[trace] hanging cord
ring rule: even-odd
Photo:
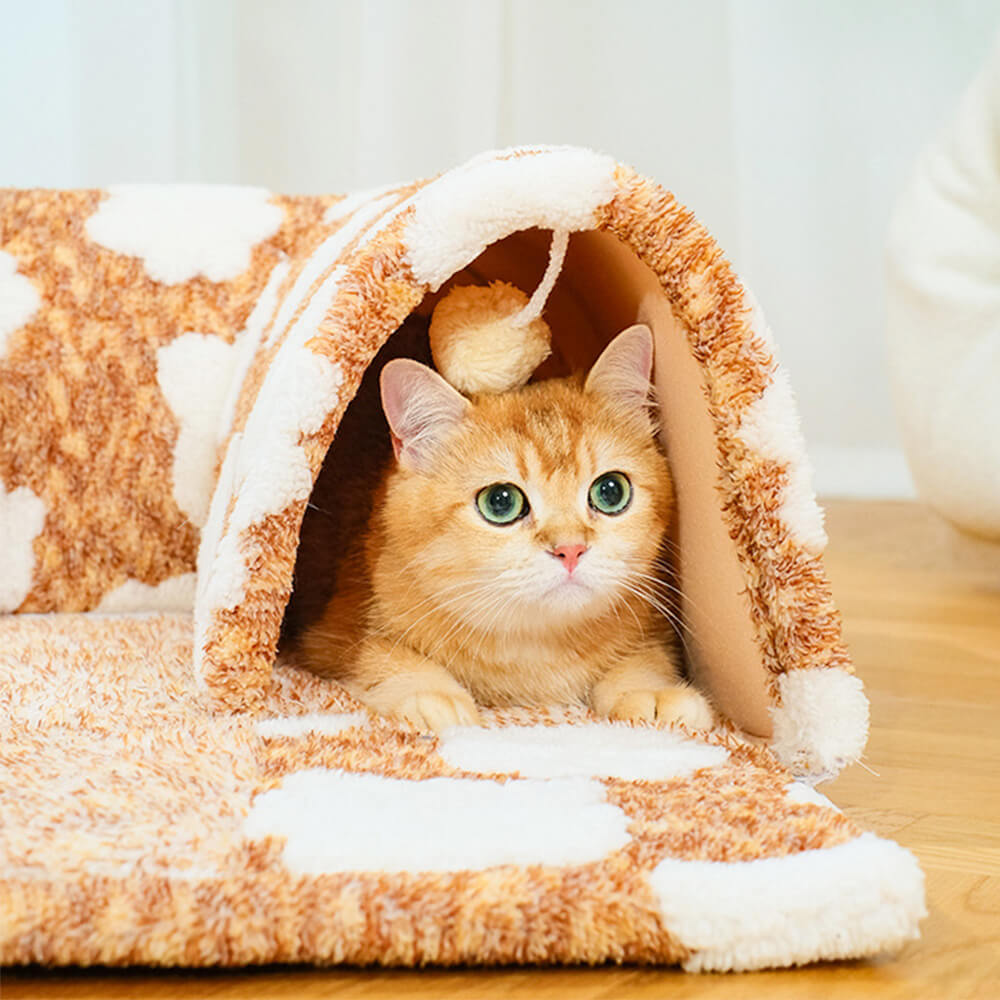
[[[569,230],[553,230],[548,263],[540,283],[525,307],[511,318],[511,323],[516,327],[526,326],[540,317],[561,270],[567,249],[569,236]]]

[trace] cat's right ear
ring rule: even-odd
[[[609,343],[589,372],[585,385],[587,391],[603,395],[625,410],[646,410],[649,403],[654,345],[652,332],[647,325],[634,325],[620,333]]]
[[[382,370],[380,381],[383,409],[390,427],[395,455],[402,466],[418,471],[428,471],[440,442],[456,427],[468,410],[469,401],[432,369],[411,359],[401,358],[388,362]]]

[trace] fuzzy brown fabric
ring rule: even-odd
[[[105,617],[52,615],[8,618],[3,624],[3,777],[1,793],[4,933],[0,958],[4,963],[226,965],[279,961],[421,963],[679,961],[689,953],[664,924],[646,877],[663,857],[731,862],[779,856],[843,844],[861,832],[833,808],[790,801],[784,791],[791,779],[767,754],[719,734],[709,740],[727,750],[725,762],[687,778],[637,782],[605,778],[606,797],[627,816],[629,843],[600,860],[576,865],[503,866],[457,873],[381,872],[296,877],[283,865],[281,837],[246,838],[241,829],[256,797],[294,773],[318,767],[417,781],[443,776],[489,782],[516,780],[505,774],[482,774],[451,767],[438,751],[441,742],[370,715],[341,689],[283,662],[271,674],[263,715],[290,719],[314,712],[353,716],[357,722],[334,735],[260,736],[250,716],[213,713],[198,699],[190,666],[191,619],[183,615]],[[585,724],[585,713],[490,713],[487,725]],[[398,837],[419,837],[420,830],[403,829]]]
[[[0,777],[0,961],[224,965],[277,961],[420,963],[663,961],[695,968],[749,968],[876,953],[912,937],[923,908],[921,875],[907,852],[863,833],[789,773],[830,774],[861,753],[867,718],[821,561],[822,529],[794,434],[769,336],[745,289],[703,227],[664,189],[607,158],[583,150],[535,148],[486,155],[435,179],[345,198],[273,196],[253,189],[155,188],[0,193],[0,614]],[[759,717],[774,717],[774,752],[731,722],[702,737],[600,724],[581,710],[486,713],[486,731],[431,738],[366,712],[336,685],[300,671],[276,651],[293,583],[303,515],[337,432],[370,361],[410,315],[424,316],[449,281],[490,278],[502,259],[538,278],[531,250],[553,228],[612,238],[651,282],[695,365],[708,437],[709,510],[739,583],[720,597],[758,674]],[[583,337],[587,309],[557,286],[552,302],[557,359],[593,358],[612,330]],[[390,794],[384,855],[365,853],[383,833],[360,803],[322,819],[340,787]],[[502,818],[514,800],[511,855],[490,829],[462,834],[482,800]],[[565,267],[573,269],[587,245],[572,237]],[[476,766],[449,763],[464,738]],[[430,811],[396,814],[397,798]],[[316,815],[301,796],[316,783]],[[549,814],[549,790],[566,814]]]

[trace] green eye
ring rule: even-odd
[[[624,511],[629,505],[632,495],[631,483],[627,476],[619,472],[610,472],[600,475],[592,484],[589,491],[589,501],[592,508],[604,514],[615,515]]]
[[[476,503],[480,514],[490,523],[504,525],[512,523],[528,513],[529,507],[527,499],[520,488],[510,483],[498,483],[484,488],[477,493]]]

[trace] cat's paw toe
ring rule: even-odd
[[[656,721],[665,724],[681,723],[690,729],[699,730],[711,729],[716,721],[713,710],[704,696],[694,689],[685,687],[663,689],[656,693]]]
[[[691,688],[683,687],[671,687],[653,690],[640,689],[627,692],[620,696],[612,707],[609,716],[612,720],[656,723],[662,725],[680,723],[691,729],[711,729],[715,721],[714,713],[703,695]]]
[[[437,691],[423,691],[412,695],[399,707],[398,714],[420,729],[438,732],[452,726],[479,724],[479,715],[473,700],[468,695]]]
[[[621,695],[615,702],[608,714],[609,718],[616,721],[641,721],[652,722],[656,719],[657,705],[656,692],[651,690],[633,690]]]

